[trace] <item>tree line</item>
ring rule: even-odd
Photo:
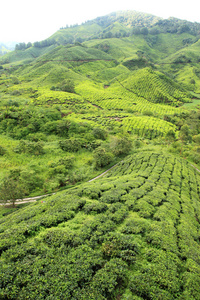
[[[16,50],[25,50],[33,46],[33,47],[42,48],[50,46],[54,44],[56,44],[56,40],[54,39],[45,39],[47,40],[43,40],[39,42],[40,41],[37,41],[33,43],[29,42],[27,44],[23,42],[21,43],[16,44],[15,49]]]

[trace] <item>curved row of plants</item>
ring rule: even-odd
[[[200,255],[199,237],[200,223],[198,217],[200,213],[199,195],[200,195],[199,175],[186,161],[161,153],[144,151],[126,159],[108,173],[105,178],[73,188],[67,192],[60,192],[55,195],[33,204],[1,219],[0,233],[1,239],[0,279],[1,297],[8,299],[67,299],[129,299],[198,299],[200,271],[199,263]]]

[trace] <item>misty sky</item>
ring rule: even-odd
[[[0,32],[0,42],[12,41],[21,42],[32,42],[41,40],[47,38],[62,27],[72,24],[80,24],[85,21],[117,11],[122,10],[134,10],[152,14],[163,18],[174,17],[200,23],[200,0],[194,0],[187,1],[179,0],[170,0],[166,1],[156,0],[126,0],[120,1],[114,0],[103,0],[99,1],[89,0],[59,0],[55,1],[45,0],[5,0],[1,3]]]

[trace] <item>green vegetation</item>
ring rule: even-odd
[[[200,252],[199,243],[200,221],[200,107],[199,24],[172,18],[165,20],[150,15],[133,12],[119,12],[78,25],[62,28],[48,39],[38,42],[17,44],[15,50],[0,57],[0,253],[0,299],[79,299],[85,300],[122,299],[179,299],[200,299]],[[55,193],[33,203],[18,204],[17,199]],[[89,181],[102,173],[102,177],[90,182]]]
[[[64,295],[69,299],[116,299],[119,295],[121,299],[126,299],[128,293],[133,300],[135,297],[157,299],[199,299],[199,259],[200,251],[198,239],[200,205],[199,201],[200,175],[185,161],[172,155],[162,153],[146,151],[140,152],[128,157],[101,179],[77,187],[50,197],[21,209],[2,218],[1,225],[1,297],[15,299],[58,297]]]

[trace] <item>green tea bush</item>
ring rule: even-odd
[[[102,202],[111,203],[119,202],[121,200],[121,196],[125,195],[127,193],[126,191],[122,189],[119,189],[115,188],[117,189],[112,189],[104,192],[100,199],[98,199]]]
[[[84,211],[86,214],[90,214],[97,213],[97,214],[105,212],[108,208],[106,204],[101,203],[97,202],[99,203],[89,203],[84,206]]]
[[[116,257],[120,258],[130,264],[135,262],[136,256],[139,252],[139,248],[138,244],[134,240],[134,236],[121,234],[111,233],[107,235],[106,235],[103,243],[102,244],[102,251],[105,256],[113,258]]]
[[[115,296],[115,291],[117,287],[123,288],[123,284],[125,283],[127,275],[126,270],[127,272],[127,266],[125,262],[118,258],[114,258],[105,264],[103,268],[96,272],[91,283],[92,287],[98,291],[98,294],[103,296],[107,299],[112,298]]]
[[[111,204],[106,214],[110,220],[114,221],[117,224],[121,223],[127,216],[128,214],[128,210],[126,206],[120,203],[113,203],[115,204]]]
[[[101,191],[101,187],[96,185],[86,185],[84,188],[79,191],[78,195],[81,196],[85,196],[91,199],[99,199],[99,197],[100,197],[102,193]]]
[[[71,188],[36,202],[0,218],[0,237],[1,241],[0,250],[0,298],[17,299],[31,298],[36,299],[61,298],[86,300],[91,299],[135,299],[199,299],[199,214],[200,210],[199,197],[200,188],[199,181],[199,174],[187,161],[164,152],[157,152],[148,150],[136,152],[119,163],[101,178]],[[69,157],[69,162],[59,158],[49,164],[49,168],[71,164],[74,160]],[[11,173],[14,179],[22,177],[22,171],[16,169]],[[24,179],[32,176],[41,175],[36,173],[31,174],[29,169]],[[55,175],[56,181],[60,178],[65,174],[59,173]]]
[[[133,219],[129,221],[126,222],[121,230],[123,232],[121,233],[130,234],[140,234],[144,235],[147,230],[148,230],[150,225],[148,221],[142,218],[136,218],[138,219]]]
[[[147,261],[142,264],[140,271],[135,271],[135,276],[131,277],[129,284],[129,287],[133,294],[135,294],[143,298],[160,299],[168,299],[177,298],[179,293],[180,285],[181,283],[178,277],[178,269],[182,266],[178,258],[175,254],[157,249],[153,249],[147,252]],[[160,272],[156,272],[157,269]]]

